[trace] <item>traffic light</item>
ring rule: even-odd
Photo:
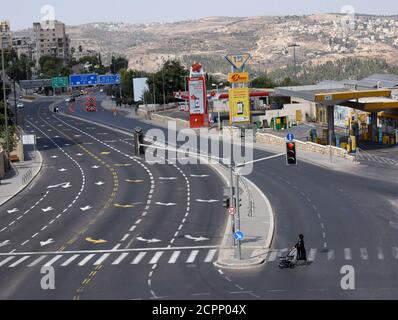
[[[236,197],[234,197],[234,203],[236,209],[238,207],[237,204]],[[242,205],[242,200],[243,199],[239,198],[239,207],[241,207]]]
[[[287,142],[286,145],[287,152],[286,156],[287,160],[287,165],[290,166],[296,166],[297,164],[296,144],[295,142],[294,142]]]
[[[224,197],[223,200],[223,207],[228,209],[229,207],[230,209],[230,198],[228,197]]]

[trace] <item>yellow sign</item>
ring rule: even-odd
[[[236,89],[230,89],[229,92],[230,117],[230,124],[241,123],[250,123],[250,94],[248,88],[238,88]]]
[[[228,76],[228,81],[231,83],[247,83],[250,81],[249,74],[250,73],[245,72],[242,72],[238,73],[229,73]]]
[[[229,54],[225,57],[227,60],[234,68],[239,70],[243,68],[248,60],[252,57],[251,56],[249,53],[244,53],[242,54]]]
[[[296,110],[296,120],[297,122],[301,122],[303,121],[302,112],[301,110]]]

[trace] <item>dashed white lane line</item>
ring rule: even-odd
[[[128,230],[131,232],[133,232],[136,228],[135,224],[134,226],[133,226]]]
[[[352,258],[351,249],[349,248],[345,248],[344,250],[345,256],[345,260],[352,260]]]
[[[131,235],[129,234],[125,234],[121,240],[119,241],[123,242]]]

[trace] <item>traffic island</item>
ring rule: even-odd
[[[240,230],[233,229],[234,215],[228,214],[228,220],[222,241],[217,261],[213,264],[220,268],[233,269],[246,269],[258,267],[264,265],[266,254],[268,253],[272,243],[275,225],[274,220],[274,214],[270,202],[261,190],[247,178],[241,177],[241,181],[240,186],[241,190],[240,223]],[[212,167],[220,175],[228,186],[229,174],[227,169],[220,165],[213,165]],[[241,240],[241,251],[239,255],[237,242]]]

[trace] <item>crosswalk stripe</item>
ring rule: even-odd
[[[311,249],[308,256],[308,261],[315,261],[315,257],[317,252],[317,249]]]
[[[131,263],[132,264],[138,264],[143,258],[146,254],[146,252],[140,252]]]
[[[205,259],[205,263],[207,263],[212,262],[217,251],[218,250],[212,249],[211,251],[210,249]]]
[[[163,254],[163,252],[156,252],[152,259],[150,260],[149,264],[156,264],[158,262],[160,258]]]
[[[268,261],[272,262],[276,260],[278,252],[276,250],[272,250],[274,251],[271,251],[268,253],[267,260]]]
[[[112,254],[108,253],[105,253],[107,254],[103,254],[94,264],[95,266],[96,264],[96,266],[101,264]]]
[[[384,256],[382,248],[378,247],[377,250],[377,255],[379,260],[383,260],[384,258]]]
[[[30,258],[30,256],[25,256],[21,258],[9,266],[11,268],[13,268],[17,266],[24,261]]]
[[[0,262],[0,267],[4,265],[13,259],[15,258],[12,256],[10,257],[9,257]]]
[[[51,266],[51,265],[62,257],[62,255],[57,255],[49,261],[45,264],[44,263],[44,267],[46,267]]]
[[[368,255],[367,249],[366,248],[362,248],[360,249],[361,257],[363,260],[368,260],[369,256]]]
[[[127,251],[126,253],[122,253],[112,264],[113,265],[117,265],[125,259],[129,254]]]
[[[195,260],[199,252],[199,250],[193,250],[187,260],[186,263],[193,263]]]
[[[89,255],[85,257],[82,261],[78,263],[79,266],[83,266],[96,255],[94,254],[89,254]]]
[[[28,267],[32,267],[36,265],[46,258],[47,256],[48,255],[43,255],[41,256],[35,260],[30,264],[29,263]]]
[[[77,258],[81,255],[80,254],[76,254],[74,255],[68,259],[63,263],[62,262],[61,266],[66,266],[70,264],[72,262]]]
[[[182,251],[174,251],[168,262],[170,264],[174,264],[178,258],[181,252]]]
[[[335,251],[333,250],[329,250],[327,254],[327,260],[334,260],[335,258]]]
[[[395,259],[398,259],[398,248],[396,247],[394,247],[392,248],[393,256]]]
[[[344,250],[345,256],[345,260],[352,260],[351,249],[349,248],[345,248]]]

